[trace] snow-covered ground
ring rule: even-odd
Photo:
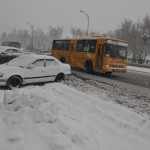
[[[10,91],[1,89],[0,92],[0,150],[75,150],[150,150],[150,123],[149,110],[150,106],[149,102],[150,100],[148,96],[142,96],[127,89],[121,89],[120,87],[89,80],[84,81],[72,75],[68,77],[64,83],[48,83],[42,86],[35,86],[31,85],[22,87],[22,88]],[[147,112],[143,110],[148,109]],[[126,92],[122,91],[126,90]]]

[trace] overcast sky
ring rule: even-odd
[[[90,25],[89,30],[98,31],[102,33],[106,32],[110,30],[114,30],[120,23],[124,18],[128,18],[136,21],[143,18],[146,14],[150,15],[150,0],[0,0],[0,34],[3,32],[10,32],[13,28],[20,29],[25,29],[30,30],[30,25],[26,22],[33,24],[35,28],[42,28],[45,32],[51,24],[52,27],[63,26],[65,33],[69,31],[71,26],[74,27],[79,27],[83,29],[87,29],[87,20],[86,15],[80,12],[80,9],[84,11],[89,15]]]

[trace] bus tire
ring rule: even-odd
[[[62,63],[65,63],[65,58],[63,57],[61,57],[60,60]]]
[[[86,72],[92,74],[93,72],[93,63],[91,61],[87,61],[85,65],[85,68]]]
[[[111,72],[105,72],[106,75],[111,75],[113,73]]]

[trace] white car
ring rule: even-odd
[[[4,46],[0,46],[0,64],[3,64],[17,57],[24,52],[22,51],[24,50],[14,47]]]
[[[70,65],[61,63],[59,60],[51,56],[41,55],[31,55],[23,54],[15,58],[7,63],[0,65],[0,86],[7,86],[9,89],[16,88],[20,87],[22,85],[32,83],[38,83],[42,82],[55,81],[59,82],[65,78],[65,75],[71,74],[71,69]]]

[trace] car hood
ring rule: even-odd
[[[21,67],[13,66],[5,64],[1,65],[0,66],[0,73],[2,73],[9,70],[16,70],[21,69]]]

